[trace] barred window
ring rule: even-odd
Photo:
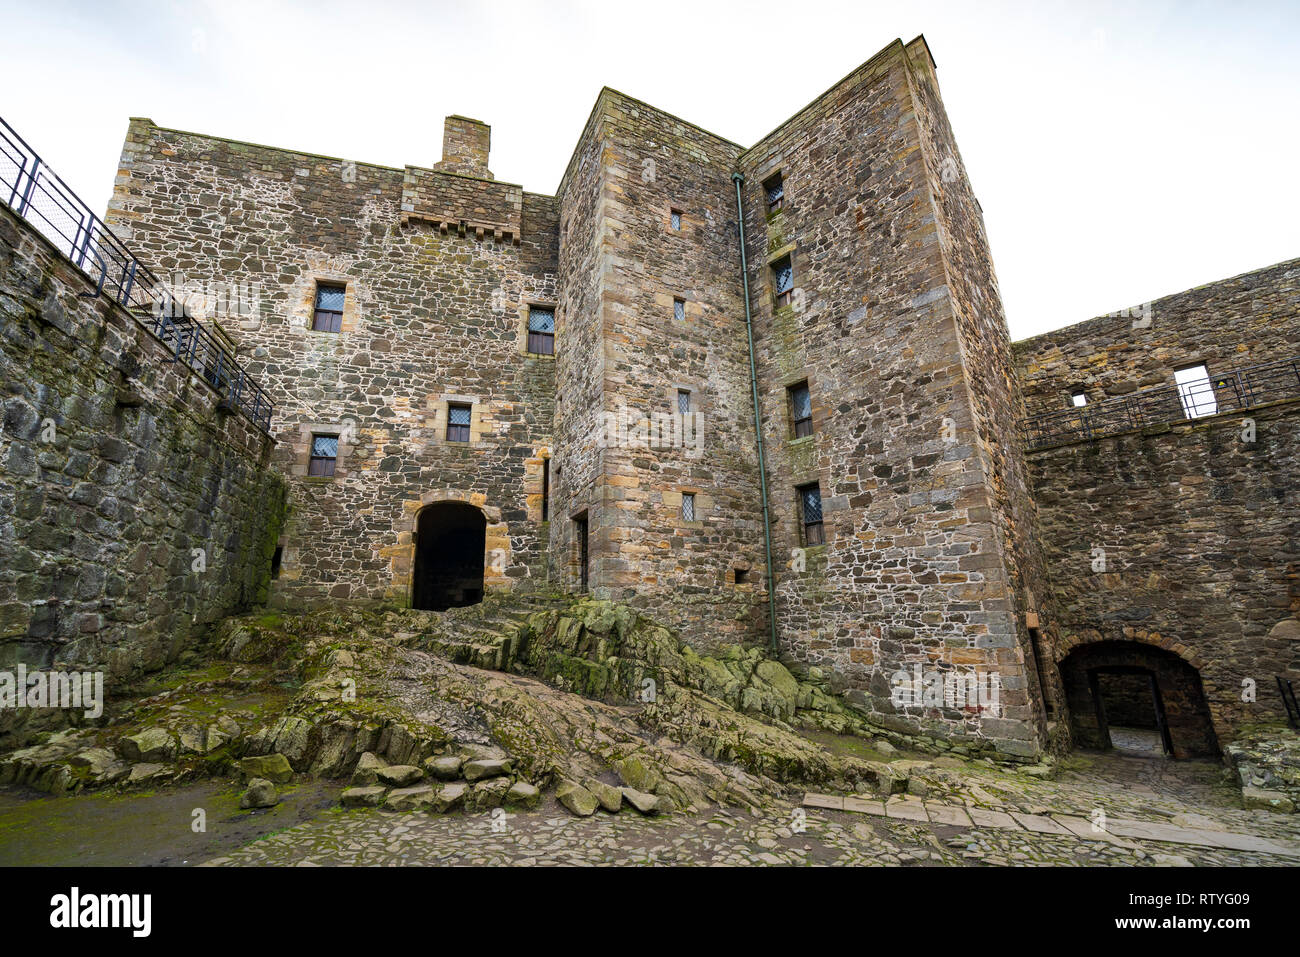
[[[529,307],[528,328],[528,342],[527,349],[529,353],[541,355],[554,355],[555,314],[553,309],[537,307]]]
[[[685,300],[681,299],[674,299],[674,319],[677,321],[684,321],[686,317],[685,312]]]
[[[677,395],[677,401],[678,413],[682,415],[688,415],[691,411],[691,392],[688,390],[678,390]]]
[[[782,175],[778,172],[763,182],[768,212],[773,213],[783,208],[784,192]]]
[[[681,512],[683,521],[696,521],[695,498],[695,493],[683,493],[682,497]]]
[[[788,388],[791,406],[791,416],[795,437],[800,437],[811,435],[813,431],[810,391],[807,382],[803,382]]]
[[[471,405],[461,404],[449,404],[448,409],[448,420],[446,438],[450,442],[470,442]]]
[[[333,476],[335,472],[339,440],[338,435],[319,435],[313,434],[311,440],[308,475],[326,477]]]
[[[341,332],[341,322],[346,296],[344,287],[335,285],[318,284],[312,330],[335,333]]]
[[[790,304],[794,284],[793,277],[792,261],[790,256],[786,256],[772,265],[772,277],[776,300],[777,308]]]
[[[803,533],[803,545],[808,546],[824,544],[822,503],[819,483],[813,483],[797,488]]]

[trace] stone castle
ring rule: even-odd
[[[16,570],[0,596],[8,657],[48,662],[71,649],[130,668],[168,660],[192,627],[251,600],[294,606],[373,599],[439,610],[505,591],[585,591],[642,608],[701,649],[760,642],[794,666],[822,669],[838,692],[889,728],[974,744],[1009,760],[1033,760],[1062,739],[1105,747],[1107,722],[1153,727],[1176,757],[1215,755],[1241,725],[1285,716],[1276,678],[1298,670],[1297,475],[1300,374],[1277,363],[1300,355],[1300,260],[1279,265],[1015,344],[1010,341],[982,217],[946,117],[927,43],[892,43],[757,143],[743,147],[607,87],[599,95],[554,196],[529,192],[489,172],[489,126],[460,115],[446,118],[441,162],[399,169],[198,135],[131,119],[107,223],[138,257],[185,294],[193,319],[211,324],[277,404],[268,436],[240,417],[217,415],[220,396],[181,375],[168,414],[187,438],[151,455],[166,478],[119,505],[17,496],[18,533],[5,542]],[[11,452],[11,477],[68,468],[78,455],[128,462],[158,431],[116,381],[150,376],[120,357],[155,347],[142,339],[110,349],[115,412],[85,420],[123,448]],[[71,538],[36,530],[54,505],[96,516],[93,531],[129,573],[59,578],[39,557],[74,549]],[[222,540],[232,573],[201,586],[181,585],[175,559],[134,543],[148,505],[177,514],[165,541],[180,556],[196,535]],[[898,673],[998,677],[998,707],[957,700],[899,706]],[[53,401],[35,386],[11,421],[41,420]],[[4,374],[39,379],[40,363],[15,353]],[[51,256],[37,265],[71,289],[77,279]],[[266,473],[279,473],[288,484],[286,518]],[[9,215],[6,249],[26,249]]]

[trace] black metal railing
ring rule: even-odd
[[[1162,424],[1243,410],[1281,400],[1300,397],[1300,356],[1289,359],[1171,385],[1157,387],[1083,406],[1056,410],[1027,417],[1020,425],[1029,450],[1116,434]]]
[[[25,219],[95,282],[95,292],[82,295],[91,298],[107,295],[132,312],[136,319],[171,349],[175,361],[181,361],[222,395],[221,407],[240,411],[262,430],[269,432],[274,407],[267,393],[244,372],[232,353],[206,324],[194,320],[169,289],[128,249],[4,119],[0,117],[0,197],[19,216]]]
[[[1297,701],[1292,681],[1281,676],[1275,676],[1276,681],[1286,709],[1288,722],[1293,728],[1300,729],[1300,705]]]

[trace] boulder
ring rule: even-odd
[[[421,780],[425,774],[420,768],[410,765],[392,765],[386,767],[376,768],[375,773],[378,781],[389,786],[399,788],[406,788]]]
[[[271,781],[261,778],[253,778],[249,783],[248,789],[242,794],[240,802],[241,809],[250,809],[270,807],[279,803],[279,795],[274,785]]]
[[[134,764],[139,762],[152,763],[171,761],[176,755],[177,745],[171,734],[162,728],[151,728],[118,740],[118,753],[127,761]]]
[[[623,797],[639,812],[644,815],[651,816],[661,814],[671,809],[667,807],[667,800],[657,795],[646,793],[630,787],[620,789]]]
[[[428,809],[434,804],[436,794],[433,786],[425,784],[413,787],[399,788],[391,791],[388,795],[384,807],[396,811],[416,811]]]
[[[368,750],[362,754],[357,762],[351,781],[354,786],[367,786],[374,785],[377,780],[377,771],[388,766],[388,761]]]
[[[466,781],[473,782],[483,779],[502,776],[511,773],[511,763],[509,759],[475,759],[466,762],[463,766],[462,773]]]
[[[540,801],[540,790],[528,782],[518,781],[511,785],[506,794],[505,801],[506,806],[516,806],[528,808],[536,808]]]
[[[1293,813],[1296,809],[1295,803],[1284,792],[1248,786],[1241,789],[1243,804],[1246,809],[1259,809],[1276,811],[1282,813]]]
[[[430,757],[423,762],[424,771],[431,777],[440,780],[457,780],[461,775],[461,770],[463,763],[463,759],[456,755]]]
[[[156,763],[146,763],[132,764],[127,780],[127,785],[135,785],[147,783],[161,783],[172,778],[172,771],[168,766]]]
[[[239,761],[239,766],[242,777],[246,780],[250,780],[254,778],[262,778],[277,784],[285,784],[292,780],[293,772],[288,760],[283,754],[276,753],[267,755],[245,757]]]
[[[595,796],[603,809],[611,813],[617,813],[621,808],[623,801],[623,795],[619,788],[606,784],[595,779],[587,779],[583,781],[583,786]]]
[[[625,786],[641,791],[652,792],[656,790],[662,778],[660,771],[647,763],[639,755],[632,755],[614,763],[614,769]]]
[[[496,808],[504,803],[511,786],[510,779],[503,777],[494,777],[475,784],[467,799],[469,806],[478,809]]]
[[[560,803],[576,816],[583,817],[591,816],[599,806],[599,801],[592,793],[580,785],[566,781],[557,788],[556,796]]]
[[[443,813],[454,809],[463,805],[468,787],[464,782],[456,782],[443,785],[436,793],[430,805],[430,810],[437,813]]]
[[[367,787],[355,787],[345,790],[341,796],[341,801],[344,807],[377,807],[382,804],[388,789],[381,786],[371,786]]]

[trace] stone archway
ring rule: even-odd
[[[482,510],[465,502],[443,501],[424,506],[416,516],[415,547],[411,586],[411,607],[428,610],[440,610],[479,603],[483,598],[487,520]]]
[[[1108,640],[1078,644],[1058,663],[1069,710],[1072,736],[1077,746],[1109,750],[1114,746],[1111,725],[1149,733],[1153,748],[1176,758],[1217,758],[1221,754],[1197,668],[1173,652],[1155,646],[1132,641]]]

